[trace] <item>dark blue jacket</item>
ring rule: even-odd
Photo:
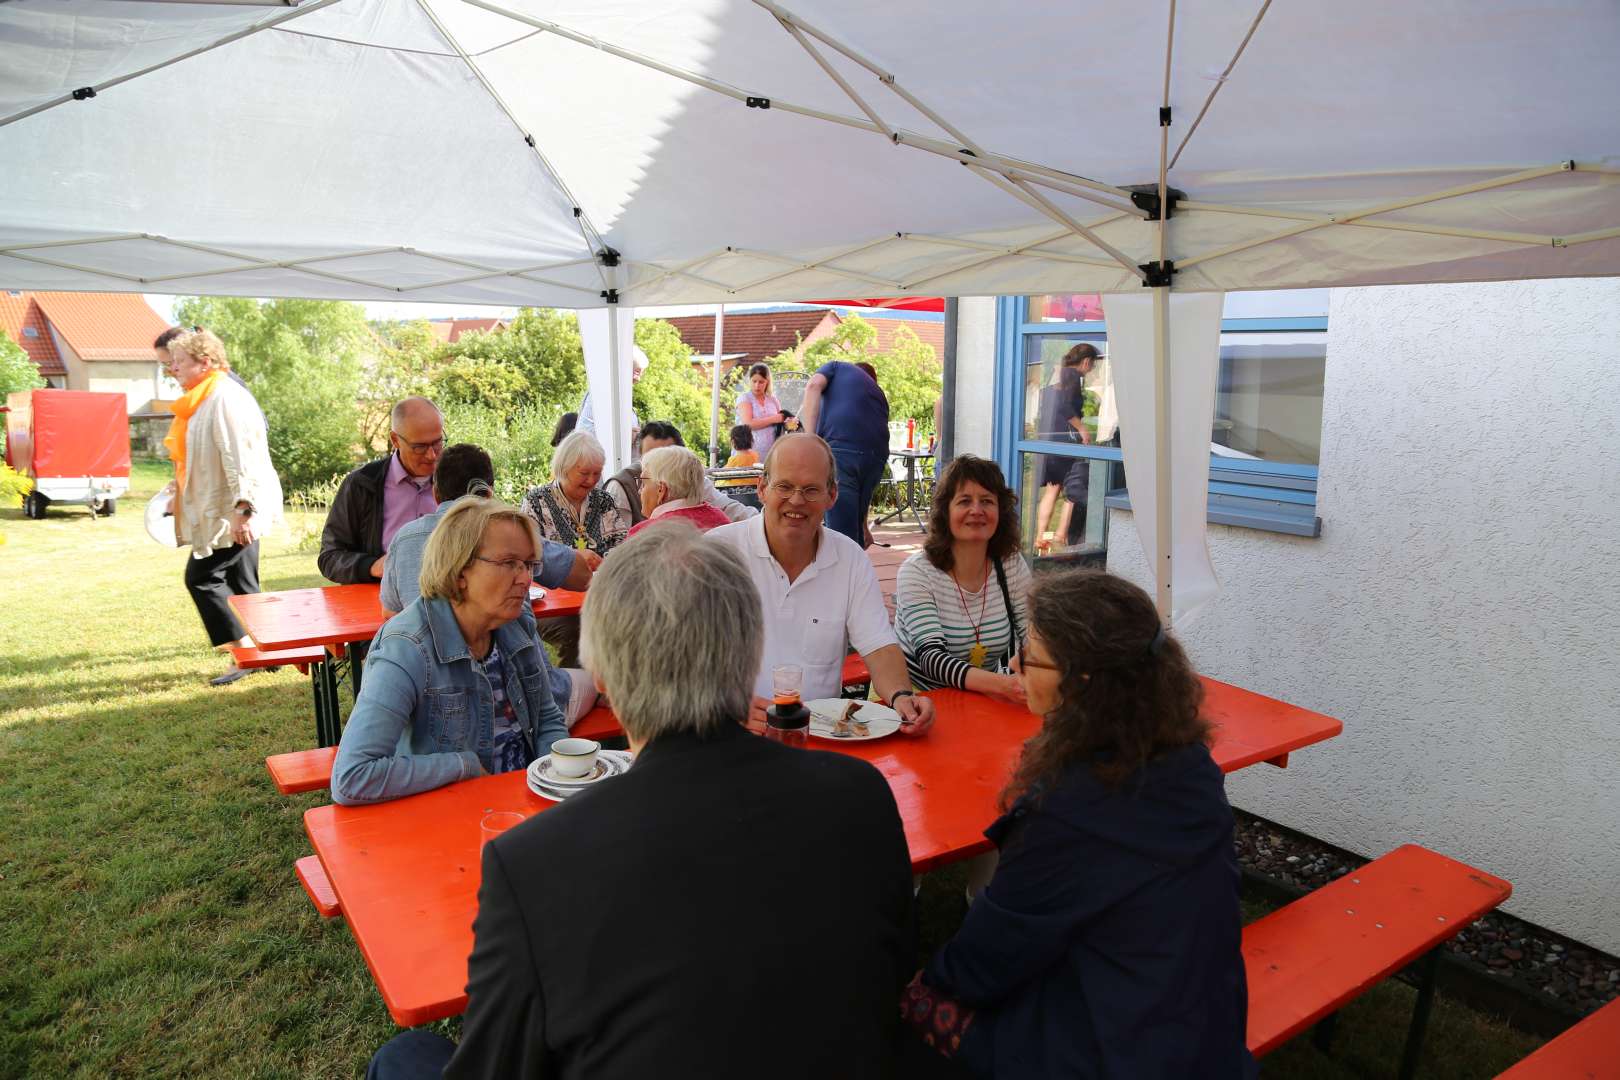
[[[1103,787],[1084,764],[1068,770],[1041,798],[1023,797],[985,833],[1001,850],[997,870],[953,939],[938,951],[925,971],[924,981],[979,1010],[962,1048],[963,1063],[999,1078],[1113,1077],[1146,1080],[1160,1077],[1243,1078],[1258,1071],[1244,1044],[1247,1000],[1232,816],[1221,773],[1205,747],[1196,744],[1166,755],[1141,769],[1115,792]]]

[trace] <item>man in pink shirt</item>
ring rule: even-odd
[[[442,414],[427,398],[411,397],[401,400],[392,410],[390,440],[393,452],[387,457],[360,466],[345,477],[332,504],[323,532],[318,564],[323,576],[342,585],[376,581],[382,578],[388,546],[399,529],[410,522],[434,512],[437,505],[431,486],[432,472],[445,446]]]

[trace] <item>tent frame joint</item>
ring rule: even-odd
[[[771,98],[760,96],[745,96],[744,103],[747,108],[755,108],[767,110],[771,108]]]
[[[1172,106],[1161,106],[1158,110],[1158,123],[1160,127],[1167,127],[1171,125],[1172,121]]]
[[[1146,215],[1149,221],[1161,220],[1160,189],[1158,183],[1144,185],[1129,186],[1124,189],[1129,193],[1132,204]],[[1164,220],[1174,216],[1179,203],[1187,198],[1186,193],[1176,188],[1167,188],[1162,206]]]
[[[85,86],[72,91],[72,99],[76,101],[81,101],[93,98],[97,96],[97,92],[94,86]]]
[[[1144,274],[1142,283],[1144,287],[1153,288],[1167,288],[1173,285],[1173,277],[1176,271],[1174,260],[1163,260],[1142,264],[1138,267]]]
[[[621,255],[617,250],[609,246],[605,246],[596,253],[597,260],[602,267],[616,267],[620,265]]]
[[[620,301],[619,291],[615,288],[609,288],[599,294],[601,299],[608,305],[617,305]]]

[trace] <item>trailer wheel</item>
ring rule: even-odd
[[[45,518],[45,511],[49,501],[47,497],[37,491],[32,491],[25,498],[24,505],[25,517],[38,520]]]
[[[105,499],[97,507],[97,513],[103,516],[111,516],[115,514],[116,510],[116,500],[112,499]]]

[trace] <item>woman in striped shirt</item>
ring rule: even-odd
[[[995,462],[965,454],[950,462],[939,477],[931,506],[928,536],[923,551],[911,556],[900,568],[897,581],[896,627],[914,684],[923,690],[951,686],[1023,703],[1025,691],[1009,667],[1027,628],[1026,602],[1031,574],[1020,553],[1020,534],[1015,497]]]

